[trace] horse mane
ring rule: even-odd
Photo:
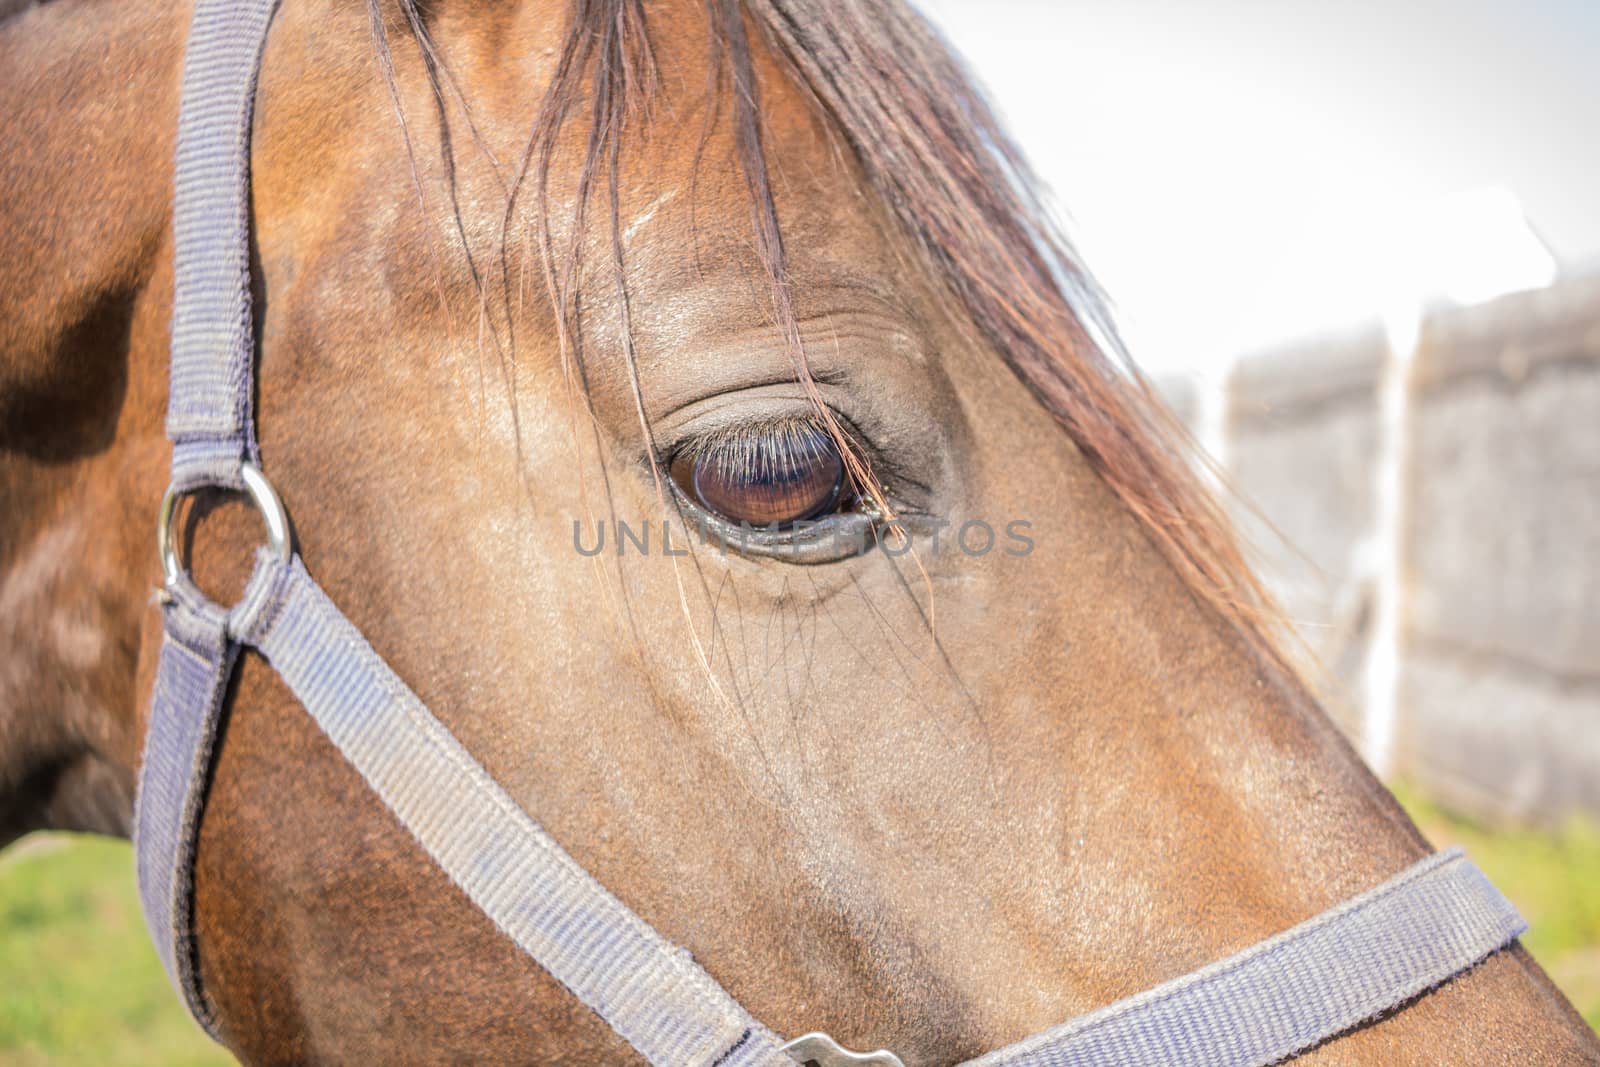
[[[775,320],[789,341],[801,383],[811,386],[794,313],[783,242],[762,147],[759,93],[748,35],[752,26],[833,131],[853,153],[869,183],[986,340],[1066,432],[1099,477],[1127,507],[1196,597],[1240,633],[1265,666],[1298,677],[1280,643],[1282,619],[1247,562],[1223,506],[1199,475],[1209,462],[1133,361],[1112,320],[1107,300],[1045,203],[1039,181],[998,120],[975,80],[934,28],[904,0],[702,0],[710,28],[709,126],[723,105],[730,107],[736,153],[749,191],[756,249],[767,275]],[[530,176],[546,276],[559,321],[570,327],[586,208],[598,185],[607,191],[615,278],[622,285],[616,178],[619,144],[645,115],[655,84],[655,63],[642,0],[572,0],[552,81],[539,106],[527,149],[510,187],[509,222]],[[569,117],[587,105],[590,124],[578,189],[578,213],[563,254],[555,254],[543,205],[558,137]],[[428,56],[422,0],[398,0]],[[569,328],[562,344],[577,349],[579,331]]]
[[[1002,126],[969,71],[926,20],[902,0],[748,0],[749,7],[793,73],[856,152],[869,181],[962,305],[978,330],[1065,430],[1092,467],[1132,513],[1200,599],[1237,628],[1268,663],[1289,667],[1274,637],[1280,623],[1270,597],[1244,559],[1231,522],[1198,473],[1209,462],[1131,358],[1113,322],[1105,296],[1046,205],[1037,178]]]

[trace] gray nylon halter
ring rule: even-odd
[[[751,1016],[683,949],[672,945],[587,874],[490,776],[392,671],[310,577],[292,548],[284,511],[260,470],[253,426],[254,342],[249,251],[249,148],[256,75],[276,0],[198,0],[183,76],[175,184],[175,284],[168,432],[173,444],[173,477],[161,518],[165,628],[139,784],[135,831],[139,881],[146,918],[165,966],[197,1020],[215,1036],[217,1023],[201,985],[192,923],[194,855],[218,720],[238,650],[247,646],[261,652],[323,731],[439,866],[498,927],[656,1066],[669,1067],[869,1063],[898,1064],[890,1054],[849,1055],[822,1035],[805,1035],[790,1046]],[[1196,1064],[1243,1067],[1273,1063],[1364,1022],[1469,968],[1526,929],[1517,912],[1458,850],[1427,857],[1382,885],[1223,961],[979,1058],[978,1067],[1060,1067],[1097,1064]],[[227,611],[209,602],[191,582],[174,549],[170,529],[174,504],[185,494],[210,485],[248,492],[268,522],[268,538],[240,604]]]

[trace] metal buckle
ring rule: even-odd
[[[904,1067],[903,1061],[893,1053],[883,1049],[865,1053],[858,1053],[843,1048],[830,1036],[821,1032],[811,1032],[796,1038],[783,1045],[782,1049],[799,1064],[813,1064],[817,1067]]]
[[[291,539],[289,521],[281,500],[260,469],[247,461],[240,463],[239,472],[247,494],[266,524],[267,546],[285,564],[291,559]],[[178,501],[195,490],[169,487],[161,503],[157,535],[157,545],[166,586],[170,589],[186,578],[186,566],[179,556],[172,526]]]

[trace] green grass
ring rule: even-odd
[[[116,1065],[120,1067],[221,1067],[232,1062],[190,1022],[162,973],[140,918],[127,843],[67,835],[38,835],[14,846],[0,857],[0,1029],[0,1067],[60,1067],[64,1065]],[[1402,787],[1401,799],[1436,846],[1460,844],[1533,923],[1523,942],[1573,1000],[1592,1027],[1600,1028],[1600,824],[1576,820],[1557,830],[1491,828],[1450,814]]]
[[[189,1019],[167,981],[145,931],[134,887],[131,852],[126,842],[66,835],[35,836],[14,845],[0,859],[0,1006],[0,1067],[41,1067],[70,1064],[127,1067],[213,1067],[233,1063]]]

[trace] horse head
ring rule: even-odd
[[[1273,616],[1174,424],[1121,351],[1090,276],[1052,224],[1027,168],[946,46],[913,12],[895,2],[286,0],[261,60],[251,168],[260,445],[307,566],[387,661],[505,790],[586,868],[770,1025],[932,1064],[975,1055],[1226,956],[1367,889],[1426,853],[1424,841],[1317,706],[1282,652]],[[0,29],[0,235],[0,633],[0,814],[7,838],[44,826],[127,833],[161,629],[154,517],[170,457],[163,431],[173,300],[170,175],[188,6],[57,1],[14,14]],[[195,951],[224,1041],[244,1062],[625,1062],[627,1047],[479,914],[342,759],[264,662],[247,654],[230,693],[195,865]],[[1600,1048],[1521,948],[1509,948],[1439,990],[1307,1055],[1321,1063],[1600,1062]],[[220,495],[196,500],[179,527],[197,582],[223,604],[237,595],[261,532],[251,509]]]

